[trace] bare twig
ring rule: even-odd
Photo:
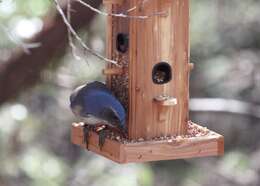
[[[143,0],[143,1],[139,3],[139,5],[142,9],[144,6],[149,0]],[[128,13],[129,13],[137,9],[138,7],[139,6],[135,6],[131,8],[126,11]]]
[[[139,16],[134,16],[128,15],[121,13],[118,14],[114,13],[109,13],[101,11],[100,10],[93,7],[87,3],[82,1],[83,0],[74,0],[76,1],[88,8],[97,13],[104,16],[108,16],[119,17],[133,19],[145,19],[155,16],[161,16],[159,15],[166,16],[167,14],[167,12],[159,12],[153,13],[149,15]],[[136,8],[137,7],[134,7],[128,10],[132,11],[136,9]],[[144,0],[146,1],[148,0]]]
[[[76,32],[73,28],[70,21],[71,17],[70,13],[71,9],[71,0],[67,0],[67,18],[65,15],[60,6],[58,2],[58,0],[54,0],[57,9],[67,27],[68,33],[68,37],[70,48],[71,46],[73,56],[78,60],[81,59],[76,53],[77,48],[76,47],[73,42],[73,40],[72,36],[74,36],[76,40],[80,43],[81,47],[86,51],[99,58],[100,59],[113,64],[118,65],[116,61],[109,59],[97,53],[86,45],[81,38]],[[146,19],[153,16],[163,15],[167,15],[167,12],[157,12],[149,15],[139,16],[133,16],[122,13],[117,14],[113,13],[109,13],[103,12],[98,9],[93,7],[87,3],[81,0],[74,0],[77,2],[95,12],[101,15],[106,16],[110,16],[126,18],[141,19]],[[143,5],[149,1],[150,0],[144,0],[141,2],[141,6],[145,6]],[[129,12],[134,10],[138,7],[136,6],[126,11]]]
[[[105,57],[100,54],[97,53],[86,45],[81,38],[74,29],[69,22],[64,13],[58,2],[58,0],[54,0],[56,7],[64,22],[71,33],[76,39],[84,49],[85,50],[92,54],[93,55],[104,61],[114,64],[118,66],[117,62],[113,60],[109,59]]]
[[[81,60],[81,57],[76,54],[76,50],[77,50],[76,46],[74,44],[72,36],[69,28],[67,26],[68,37],[68,41],[71,48],[72,55],[73,55],[76,60]],[[71,0],[67,0],[67,18],[70,25],[72,24],[70,24],[71,22]]]

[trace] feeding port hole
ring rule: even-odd
[[[117,39],[116,43],[116,47],[119,52],[123,53],[127,52],[129,43],[129,39],[128,34],[120,33],[117,35],[116,41]]]
[[[157,64],[153,67],[152,75],[152,79],[155,84],[164,84],[169,82],[170,80],[171,82],[172,76],[172,71],[171,67],[168,63],[164,62],[161,62]]]

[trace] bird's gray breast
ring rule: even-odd
[[[80,118],[82,119],[84,123],[91,125],[104,124],[108,124],[107,121],[106,121],[102,119],[89,114],[87,116],[83,117]]]

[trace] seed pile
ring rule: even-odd
[[[101,125],[97,127],[92,127],[94,126],[88,125],[87,127],[89,130],[90,131],[97,133],[102,130],[106,130],[107,132],[107,138],[124,144],[133,143],[138,143],[148,141],[166,141],[170,143],[171,142],[178,142],[183,141],[186,139],[196,137],[202,137],[208,135],[210,131],[205,127],[202,127],[195,125],[190,121],[188,123],[188,128],[187,133],[186,135],[176,136],[178,135],[172,136],[166,136],[156,137],[149,140],[145,140],[144,138],[140,138],[136,140],[130,140],[123,137],[121,136],[119,132],[115,130],[111,130],[110,128],[104,127],[104,125]],[[84,124],[82,121],[81,123],[73,124],[76,126],[84,126]]]
[[[108,131],[107,136],[108,139],[112,140],[117,141],[124,144],[131,143],[136,143],[148,141],[160,141],[175,142],[173,141],[179,142],[189,138],[197,137],[201,137],[205,136],[209,134],[209,130],[205,127],[202,127],[195,125],[190,121],[188,123],[188,128],[187,133],[186,135],[176,136],[178,135],[172,136],[166,136],[156,137],[149,140],[145,140],[144,138],[140,138],[136,140],[130,140],[123,137],[116,131],[108,129],[104,129],[107,130]],[[93,127],[89,125],[89,129],[94,132],[96,132],[100,131],[98,128],[93,129]],[[101,125],[99,128],[101,127],[101,130],[103,129]]]
[[[124,74],[120,75],[113,75],[111,78],[111,89],[115,95],[120,101],[123,105],[127,112],[128,110],[128,89],[129,89],[128,85],[129,79],[128,75],[128,71],[126,70],[126,72]],[[115,54],[113,57],[114,60],[118,61],[119,65],[123,67],[125,69],[128,69],[128,59],[127,55],[123,55],[118,53],[119,54]]]
[[[163,71],[157,71],[154,75],[154,80],[158,83],[160,84],[161,83],[165,82],[167,74]]]

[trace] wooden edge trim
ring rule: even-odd
[[[104,146],[102,150],[99,149],[98,144],[98,135],[92,131],[90,134],[88,151],[89,150],[120,164],[138,162],[156,161],[163,160],[179,159],[200,157],[211,156],[219,156],[224,154],[224,137],[216,132],[210,131],[206,136],[178,139],[170,141],[166,140],[160,141],[149,141],[134,143],[129,143],[125,144],[112,140],[107,139]],[[82,124],[78,124],[74,123],[71,129],[71,139],[72,143],[80,146],[86,150],[86,146],[83,142],[83,129]],[[196,124],[193,124],[198,127],[204,128]]]
[[[103,0],[103,4],[116,4],[120,5],[123,4],[124,0]]]

